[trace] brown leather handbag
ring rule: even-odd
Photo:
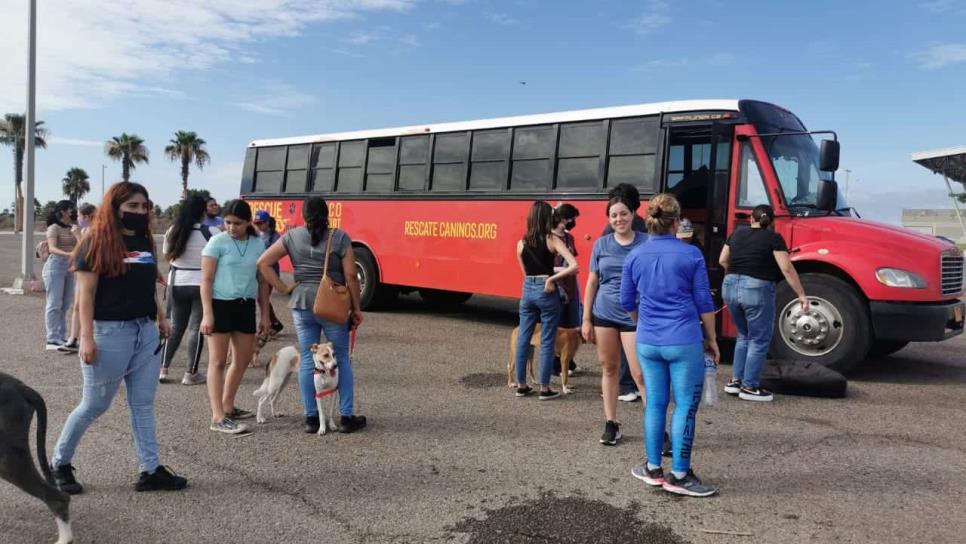
[[[336,231],[331,228],[328,233],[328,239],[326,244],[325,255],[321,280],[313,306],[313,314],[327,321],[339,324],[345,324],[349,320],[351,304],[349,291],[347,287],[334,282],[328,274],[328,265],[331,252],[332,240]]]

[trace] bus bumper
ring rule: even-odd
[[[907,303],[870,301],[870,307],[875,339],[901,341],[941,341],[963,333],[966,304],[959,300],[936,303]]]

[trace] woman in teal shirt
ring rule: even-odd
[[[200,329],[201,333],[209,336],[208,394],[212,413],[210,430],[232,434],[245,432],[248,427],[235,421],[252,417],[252,412],[235,407],[235,397],[246,369],[253,355],[256,326],[256,297],[261,305],[268,303],[268,287],[257,275],[256,262],[265,249],[263,242],[258,238],[251,224],[252,214],[250,206],[242,200],[229,202],[224,211],[224,232],[212,237],[202,252],[202,272],[201,295],[203,307],[203,317]],[[227,352],[230,341],[232,349],[232,364],[226,375]]]

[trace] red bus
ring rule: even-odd
[[[788,285],[778,285],[773,356],[811,360],[843,370],[873,354],[893,353],[911,341],[940,341],[963,332],[963,253],[952,244],[905,229],[863,220],[847,204],[832,177],[838,162],[838,142],[825,140],[820,148],[800,120],[785,108],[755,100],[693,100],[656,103],[481,120],[253,141],[246,150],[241,186],[241,197],[278,218],[281,230],[301,223],[301,201],[313,193],[327,198],[332,224],[346,229],[355,243],[365,308],[390,303],[399,292],[419,291],[429,302],[461,303],[474,294],[519,297],[520,277],[514,251],[515,241],[522,235],[526,211],[534,199],[575,204],[581,213],[575,233],[581,267],[585,272],[592,245],[606,224],[604,203],[608,189],[623,181],[636,185],[644,198],[665,190],[677,194],[704,250],[717,303],[724,272],[717,263],[726,236],[747,222],[753,206],[770,203],[777,211],[776,230],[785,238],[812,305],[808,312],[801,312]],[[733,338],[736,332],[726,312],[718,322],[722,338]]]

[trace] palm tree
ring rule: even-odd
[[[89,176],[83,168],[74,167],[67,171],[66,176],[62,179],[63,189],[63,193],[73,202],[76,207],[78,201],[86,194],[90,191]]]
[[[206,143],[204,139],[199,138],[194,131],[177,131],[169,145],[165,147],[165,153],[172,162],[180,160],[181,164],[181,173],[183,189],[182,199],[186,198],[188,193],[188,186],[189,166],[193,162],[202,170],[204,165],[210,163],[210,156],[204,147]]]
[[[5,114],[4,120],[0,122],[0,144],[12,146],[14,153],[15,185],[16,189],[16,211],[17,223],[14,229],[18,231],[23,227],[23,212],[24,206],[22,189],[24,156],[26,144],[25,132],[26,128],[26,122],[25,115],[15,114]],[[46,148],[46,137],[48,133],[43,121],[36,121],[35,126],[35,147]]]
[[[130,171],[134,169],[137,163],[148,163],[148,151],[144,144],[144,140],[135,134],[122,133],[121,135],[112,138],[105,143],[105,152],[107,156],[116,161],[121,161],[122,165],[122,179],[126,182],[130,180]]]

